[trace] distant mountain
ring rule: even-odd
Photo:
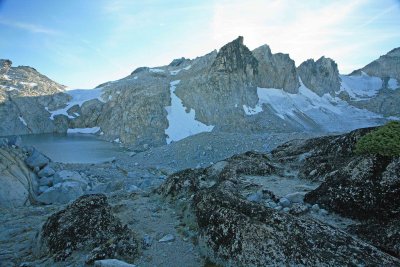
[[[389,115],[400,117],[398,106],[400,100],[399,79],[399,50],[395,49],[363,68],[348,75],[340,75],[336,63],[331,59],[322,57],[316,61],[310,59],[296,67],[294,61],[286,54],[273,54],[268,46],[264,45],[251,52],[243,43],[243,37],[239,37],[216,51],[194,59],[181,58],[173,60],[170,64],[154,68],[142,67],[135,70],[128,76],[119,80],[104,83],[91,90],[80,90],[61,92],[63,87],[32,71],[31,78],[18,78],[18,75],[10,75],[11,69],[4,60],[0,81],[3,91],[9,93],[10,80],[15,84],[28,83],[36,82],[32,77],[37,77],[38,87],[28,87],[39,96],[60,99],[54,103],[37,103],[37,111],[31,113],[54,127],[45,127],[43,132],[51,131],[72,132],[96,132],[108,140],[125,143],[138,147],[159,146],[204,131],[247,132],[293,132],[298,131],[323,132],[343,132],[357,128],[383,124]],[[30,132],[17,128],[8,127],[10,134],[24,134]]]
[[[56,122],[49,119],[49,114],[45,109],[58,109],[64,105],[70,98],[69,94],[65,94],[65,86],[59,84],[51,80],[38,72],[33,68],[25,66],[13,67],[11,60],[0,60],[0,135],[26,134],[39,133],[55,132],[59,130]]]

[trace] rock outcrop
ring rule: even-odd
[[[24,160],[26,156],[25,152],[20,148],[15,148],[6,146],[2,146],[0,149],[0,207],[11,208],[16,208],[20,206],[29,205],[37,203],[36,197],[38,186],[35,173],[31,171],[25,163]]]
[[[351,226],[349,231],[369,243],[399,258],[399,248],[397,244],[400,233],[400,228],[397,222],[400,218],[400,211],[397,204],[400,200],[400,182],[399,157],[385,157],[373,155],[355,155],[354,151],[357,140],[374,129],[368,128],[354,131],[344,135],[323,137],[302,141],[291,141],[275,149],[272,154],[276,160],[299,171],[299,177],[303,179],[322,181],[321,185],[314,190],[306,194],[304,200],[309,203],[318,205],[329,211],[334,212],[342,216],[359,220],[359,224]]]
[[[105,195],[98,194],[82,196],[64,209],[50,216],[43,226],[37,241],[37,246],[34,251],[38,256],[48,254],[54,257],[54,261],[62,261],[78,250],[87,253],[87,263],[93,263],[94,261],[109,258],[114,258],[128,261],[132,261],[138,256],[139,250],[139,243],[134,234],[125,224],[125,226],[112,214],[110,206]]]
[[[268,45],[264,45],[259,47],[252,51],[253,55],[258,61],[258,77],[257,86],[264,88],[273,88],[282,89],[290,93],[297,93],[300,85],[296,68],[295,63],[289,56],[288,54],[276,53],[278,54],[272,54],[270,49]]]
[[[341,86],[337,64],[333,60],[329,58],[322,57],[316,61],[310,59],[302,63],[297,69],[299,76],[301,80],[305,86],[313,91],[320,96],[327,94],[335,95],[339,91]]]
[[[276,203],[277,200],[272,192],[263,189],[258,197],[246,196],[249,189],[258,187],[255,177],[270,175],[282,176],[283,171],[274,160],[265,155],[251,152],[233,157],[204,169],[185,170],[171,175],[159,189],[159,193],[168,199],[173,201],[181,214],[183,223],[198,231],[198,241],[204,256],[223,266],[258,266],[281,265],[325,266],[342,265],[398,265],[400,261],[361,241],[344,232],[305,216],[301,216],[302,212],[300,203],[293,204],[293,212],[281,211],[275,207],[263,204],[265,197]],[[283,206],[283,199],[279,199]]]

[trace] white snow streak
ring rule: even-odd
[[[195,112],[192,108],[187,114],[185,107],[182,102],[175,94],[175,90],[177,85],[179,84],[180,80],[170,82],[171,106],[166,107],[167,113],[168,113],[167,117],[169,125],[165,132],[167,136],[167,145],[173,141],[178,141],[187,137],[193,135],[203,132],[210,132],[215,127],[211,125],[208,126],[200,122],[195,119]]]

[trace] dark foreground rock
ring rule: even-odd
[[[133,261],[137,256],[139,252],[139,243],[134,234],[126,225],[124,226],[111,212],[111,208],[107,201],[106,196],[101,194],[96,194],[92,195],[86,195],[81,197],[69,205],[64,209],[50,216],[44,225],[40,233],[37,246],[36,253],[40,255],[48,253],[53,256],[55,261],[63,261],[75,251],[88,251],[86,263],[93,263],[95,260],[109,258],[119,258],[128,261]]]
[[[399,245],[400,235],[400,205],[400,161],[400,157],[386,157],[374,155],[356,155],[354,151],[357,141],[375,128],[367,128],[353,131],[347,134],[310,139],[306,141],[291,141],[275,149],[272,153],[276,159],[299,170],[299,178],[323,181],[319,187],[305,195],[305,201],[312,204],[317,204],[323,208],[349,218],[360,220],[360,224],[353,226],[349,229],[351,233],[355,234],[362,239],[397,257],[400,257]]]
[[[376,156],[357,156],[346,165],[328,174],[325,182],[319,187],[305,196],[305,201],[312,203],[317,203],[321,206],[327,209],[348,217],[364,220],[370,219],[385,220],[399,217],[400,213],[400,182],[400,158],[395,159]]]
[[[364,242],[359,240],[344,232],[305,216],[292,215],[246,199],[243,193],[248,188],[255,185],[246,181],[246,175],[278,175],[283,172],[277,165],[264,154],[249,152],[228,159],[213,165],[205,169],[187,170],[171,175],[158,191],[161,195],[173,201],[181,212],[183,223],[198,231],[198,241],[204,256],[223,266],[277,266],[281,265],[294,266],[342,266],[346,265],[373,266],[381,265],[394,266],[400,264],[399,260]],[[264,190],[263,192],[273,198],[273,194]]]

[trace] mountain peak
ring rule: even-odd
[[[12,61],[7,59],[0,59],[0,74],[7,74],[8,71],[12,64]]]
[[[390,51],[385,55],[387,56],[396,57],[400,57],[400,47],[396,48],[395,48]]]
[[[238,71],[242,71],[252,76],[257,74],[258,61],[253,55],[251,51],[243,44],[243,37],[239,36],[238,38],[230,42],[225,45],[220,49],[214,62],[212,66],[213,71],[228,73],[232,73]]]

